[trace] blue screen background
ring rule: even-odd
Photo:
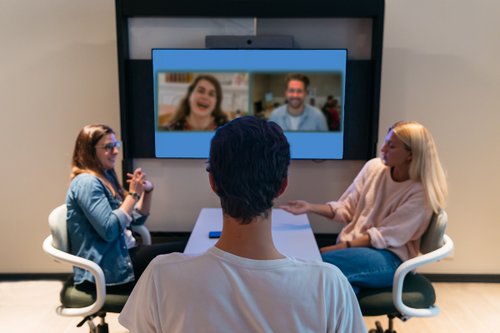
[[[157,73],[162,72],[272,72],[321,72],[326,73],[331,72],[342,73],[342,98],[344,102],[347,55],[347,50],[340,49],[303,50],[299,49],[287,50],[235,50],[179,49],[152,49],[152,56],[155,98],[155,107],[157,109]],[[208,158],[210,141],[215,132],[180,131],[157,131],[155,123],[155,155],[159,158]],[[343,159],[343,154],[344,132],[310,132],[288,131],[284,133],[290,142],[292,159]],[[340,112],[344,116],[344,109]],[[342,108],[346,104],[342,102]],[[155,120],[157,113],[155,109]],[[346,117],[342,116],[342,121]]]

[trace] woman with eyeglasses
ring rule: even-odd
[[[133,224],[143,224],[149,214],[154,186],[147,178],[146,174],[139,168],[127,174],[128,191],[120,184],[114,169],[121,142],[117,141],[114,131],[108,126],[100,124],[86,125],[77,136],[72,160],[71,183],[66,196],[67,214],[67,223],[72,253],[95,262],[103,269],[108,290],[116,292],[123,291],[128,292],[132,290],[135,283],[150,261],[159,254],[184,251],[184,242],[138,246],[129,226]],[[74,282],[78,289],[89,290],[95,288],[93,276],[87,271],[74,267]]]
[[[391,287],[396,269],[402,262],[418,255],[420,247],[420,239],[427,228],[433,213],[437,213],[444,207],[447,195],[447,185],[444,171],[439,160],[435,143],[429,131],[422,125],[416,122],[397,122],[389,130],[381,150],[381,158],[375,158],[367,162],[350,186],[339,200],[320,204],[314,204],[301,200],[291,201],[279,207],[294,214],[314,213],[344,224],[335,244],[321,248],[323,261],[336,265],[347,277],[357,294],[361,288]]]

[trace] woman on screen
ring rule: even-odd
[[[434,141],[428,130],[422,125],[416,122],[399,122],[391,126],[381,150],[381,158],[375,158],[367,162],[354,181],[338,201],[332,201],[325,204],[313,204],[302,200],[292,201],[280,207],[293,214],[314,213],[345,224],[337,239],[337,244],[320,248],[324,261],[336,265],[347,277],[357,294],[361,288],[391,287],[396,269],[402,262],[418,255],[420,247],[420,238],[426,230],[432,214],[437,213],[444,207],[447,194],[447,185],[444,172],[439,159]]]
[[[221,106],[223,96],[221,86],[218,80],[213,75],[200,75],[189,85],[186,96],[181,101],[170,122],[164,129],[169,130],[183,130],[206,131],[214,130],[228,121],[227,115],[222,111]]]
[[[128,192],[120,184],[114,169],[121,142],[116,140],[114,131],[106,125],[86,125],[80,132],[76,140],[72,161],[71,183],[66,196],[67,216],[67,224],[72,253],[95,262],[103,269],[108,290],[130,292],[141,274],[151,260],[159,254],[184,251],[184,242],[149,245],[138,245],[129,227],[132,224],[143,224],[149,214],[154,185],[139,167],[132,173],[127,173]],[[95,290],[94,279],[90,272],[74,267],[74,282],[77,288],[83,290]]]

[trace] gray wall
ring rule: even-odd
[[[119,130],[119,117],[114,10],[114,1],[67,1],[48,0],[42,2],[2,2],[0,13],[2,51],[0,55],[0,142],[3,155],[0,170],[3,177],[0,199],[3,239],[0,243],[0,273],[47,272],[62,272],[61,265],[53,263],[41,250],[41,243],[48,234],[47,217],[52,208],[63,202],[68,183],[69,163],[76,134],[83,125],[94,122],[104,122]],[[500,128],[500,100],[498,96],[500,84],[500,2],[488,0],[468,1],[432,1],[386,0],[386,15],[383,59],[380,131],[379,143],[383,140],[385,129],[397,119],[414,119],[427,125],[435,136],[443,162],[448,172],[451,193],[448,210],[450,221],[448,233],[456,242],[454,257],[432,266],[427,271],[439,273],[500,274],[500,262],[496,257],[499,252],[500,219],[495,206],[499,204]],[[201,207],[217,207],[217,198],[209,191],[203,161],[137,160],[136,164],[143,167],[156,184],[154,208],[150,221],[152,230],[190,230]],[[319,163],[308,161],[294,161],[291,165],[289,190],[281,200],[300,198],[318,202],[338,198],[361,167],[362,162],[334,161]],[[316,232],[333,232],[339,228],[336,224],[314,217],[311,223]]]

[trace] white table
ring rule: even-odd
[[[310,260],[321,261],[321,256],[311,228],[306,214],[296,216],[280,209],[272,209],[272,229],[273,239],[278,250],[287,256]],[[215,245],[218,239],[212,239],[208,237],[210,231],[218,231],[222,230],[222,210],[219,208],[203,208],[199,215],[186,247],[183,253],[200,253]]]

